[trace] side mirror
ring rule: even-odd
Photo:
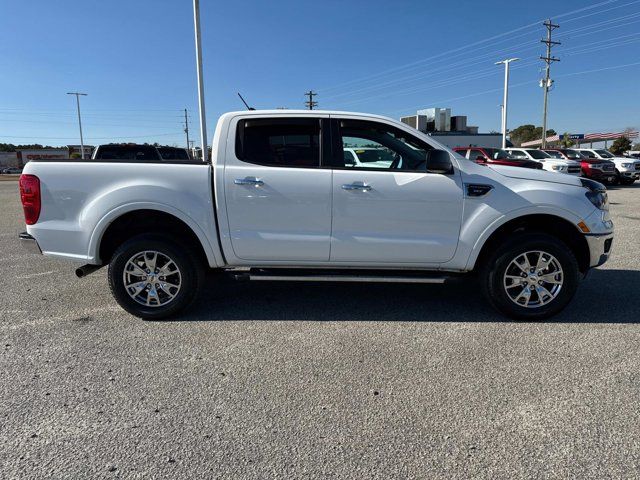
[[[429,173],[446,174],[451,173],[453,169],[449,153],[443,150],[434,149],[426,151],[426,171]]]

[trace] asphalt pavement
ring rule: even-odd
[[[485,302],[472,281],[445,285],[369,285],[365,284],[231,283],[212,275],[204,295],[179,321],[142,321],[123,312],[109,295],[105,269],[78,280],[71,264],[21,252],[16,235],[25,229],[15,181],[0,182],[0,478],[260,478],[441,479],[464,478],[640,478],[640,184],[610,190],[611,212],[617,229],[612,259],[583,282],[574,301],[562,314],[545,323],[513,322],[498,315]]]

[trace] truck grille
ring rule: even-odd
[[[636,171],[640,171],[640,162],[636,162],[635,165],[635,169]]]
[[[579,174],[581,171],[581,167],[579,166],[569,166],[568,169],[568,173],[571,174]]]

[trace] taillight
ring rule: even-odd
[[[34,225],[38,220],[41,209],[41,201],[40,182],[38,177],[34,175],[24,174],[20,176],[19,184],[21,201],[23,206],[26,225]]]

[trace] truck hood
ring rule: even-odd
[[[526,168],[497,165],[491,165],[489,168],[502,175],[511,178],[515,178],[527,180],[532,180],[556,183],[577,186],[581,186],[582,185],[579,177],[571,175],[543,170],[537,170]]]

